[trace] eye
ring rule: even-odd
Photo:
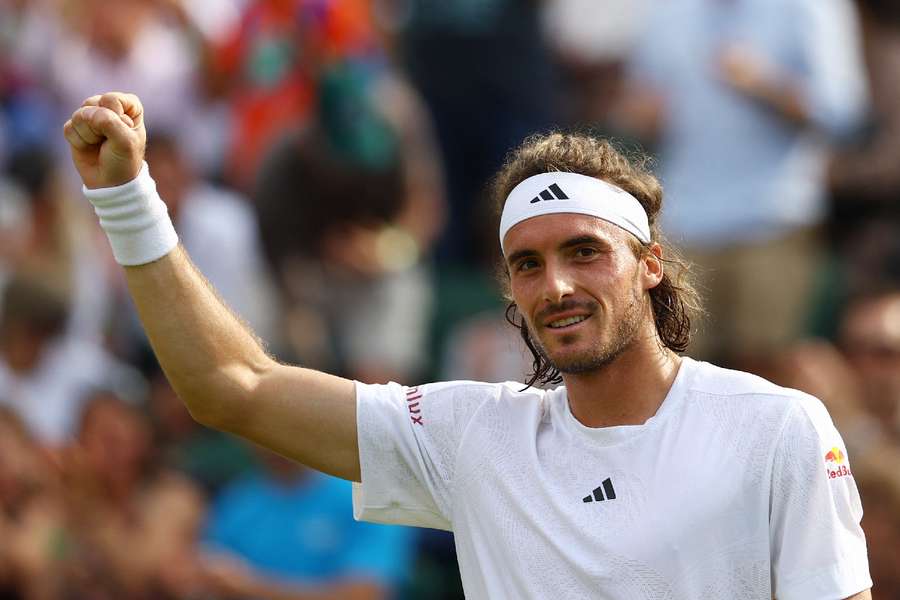
[[[530,270],[537,267],[538,265],[537,261],[533,259],[524,259],[516,264],[516,272],[522,272]]]
[[[580,246],[575,251],[575,255],[580,258],[589,258],[594,256],[599,253],[596,248],[589,246]]]

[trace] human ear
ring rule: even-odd
[[[642,254],[641,258],[642,266],[642,276],[644,289],[648,290],[656,287],[662,281],[664,274],[664,267],[662,257],[662,248],[659,243],[653,242]]]

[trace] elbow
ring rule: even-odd
[[[274,360],[270,363],[253,368],[245,366],[223,368],[211,377],[203,378],[203,382],[179,392],[191,417],[200,424],[209,428],[224,431],[234,431],[250,417],[247,411],[251,410],[253,396],[265,376],[275,365]]]

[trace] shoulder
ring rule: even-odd
[[[723,368],[708,363],[692,361],[696,370],[689,389],[689,395],[693,403],[716,405],[748,413],[757,417],[769,416],[778,419],[783,424],[790,419],[807,419],[811,422],[831,424],[831,420],[825,407],[819,399],[804,392],[794,389],[781,386],[763,378],[746,372]]]

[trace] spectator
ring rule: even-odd
[[[410,529],[354,522],[352,516],[350,483],[313,471],[267,452],[263,457],[264,471],[229,486],[213,505],[205,535],[206,543],[213,552],[224,553],[210,557],[207,568],[215,591],[225,598],[267,597],[274,598],[304,598],[365,599],[390,598],[397,591],[412,562],[412,533]]]
[[[252,186],[260,160],[286,127],[291,128],[307,122],[313,114],[320,71],[326,66],[346,60],[368,62],[381,60],[369,13],[369,2],[365,0],[326,0],[318,3],[301,0],[252,0],[246,3],[239,21],[230,33],[213,45],[208,60],[208,80],[212,93],[228,99],[233,127],[226,160],[228,181],[245,191]]]
[[[820,261],[821,243],[819,228],[825,214],[825,151],[818,134],[841,136],[854,131],[864,113],[866,96],[855,12],[848,0],[791,0],[775,3],[759,0],[674,0],[658,7],[648,25],[631,68],[632,92],[625,102],[627,119],[645,133],[659,133],[661,173],[671,203],[662,225],[700,268],[711,322],[693,348],[702,357],[718,356],[732,361],[771,350],[801,335]]]
[[[69,309],[63,295],[47,279],[23,272],[12,277],[4,290],[0,312],[0,404],[12,407],[41,444],[58,450],[72,440],[79,420],[83,398],[92,388],[105,387],[120,390],[129,398],[138,398],[142,392],[142,378],[132,369],[113,358],[100,347],[63,335]]]
[[[545,3],[544,20],[547,42],[552,50],[565,78],[564,108],[569,122],[610,126],[611,113],[617,98],[621,95],[627,59],[633,51],[654,3],[650,0],[550,0]],[[595,18],[601,13],[604,18]]]
[[[78,591],[91,597],[95,586],[108,591],[114,597],[136,599],[183,598],[195,593],[202,586],[194,550],[205,507],[197,489],[185,479],[160,467],[152,451],[151,434],[147,420],[138,410],[111,393],[100,391],[87,398],[78,433],[78,443],[65,455],[69,507],[74,517],[71,528],[76,548],[70,573],[73,584],[82,586]]]
[[[289,305],[288,328],[293,350],[306,364],[326,366],[364,381],[385,381],[413,377],[425,367],[423,359],[432,292],[423,260],[438,229],[443,201],[437,157],[427,134],[427,125],[411,93],[399,81],[385,74],[374,74],[355,65],[346,64],[332,70],[321,79],[318,118],[304,130],[294,133],[275,149],[262,169],[253,201],[259,211],[266,254],[278,274]]]

